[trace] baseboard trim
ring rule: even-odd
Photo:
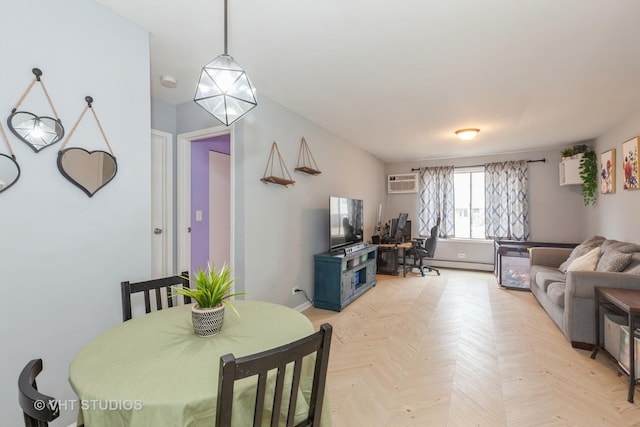
[[[293,308],[297,311],[300,312],[301,312],[305,310],[310,307],[311,307],[311,303],[307,301]]]

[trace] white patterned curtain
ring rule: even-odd
[[[486,164],[485,172],[485,226],[487,239],[524,241],[529,239],[529,212],[527,188],[528,184],[528,162],[525,160]]]
[[[434,167],[424,168],[420,169],[421,175],[420,209],[419,214],[419,228],[418,232],[419,236],[426,236],[430,234],[430,230],[436,223],[439,216],[441,219],[441,224],[439,230],[439,237],[444,238],[453,235],[454,229],[454,181],[453,177],[454,171],[454,166],[446,166],[442,167]]]

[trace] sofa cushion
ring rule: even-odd
[[[629,264],[622,272],[624,273],[633,274],[640,274],[640,252],[638,253],[634,253]]]
[[[595,247],[585,254],[573,260],[567,269],[567,272],[574,271],[594,271],[597,265],[598,261],[600,257],[600,247]]]
[[[557,282],[564,282],[566,277],[565,274],[556,269],[549,268],[547,269],[536,273],[535,280],[536,285],[540,288],[546,291],[550,283]]]
[[[603,272],[620,272],[624,270],[631,261],[633,254],[629,253],[623,253],[616,250],[609,250],[604,252],[600,258],[596,267],[596,271]]]
[[[606,239],[601,236],[593,236],[574,248],[566,261],[559,266],[559,270],[566,273],[567,269],[572,262],[577,258],[585,254],[591,250],[596,247],[600,247]]]
[[[634,244],[634,243],[615,241],[617,240],[606,240],[601,244],[601,249],[603,253],[610,251],[617,251],[623,253],[633,253],[640,252],[640,245]]]
[[[563,282],[554,282],[548,285],[547,295],[552,302],[561,307],[564,307],[565,283]]]

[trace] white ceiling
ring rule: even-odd
[[[493,154],[567,145],[599,136],[640,109],[640,0],[386,0],[228,0],[229,53],[247,72],[260,94],[265,96],[386,161],[428,159]],[[175,105],[192,100],[201,67],[223,52],[223,0],[96,0],[150,32],[152,96]],[[471,142],[458,141],[453,131],[467,127],[481,128],[480,134]],[[171,75],[179,81],[176,90],[160,86],[161,75]]]

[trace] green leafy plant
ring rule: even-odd
[[[190,297],[195,300],[198,307],[202,309],[207,308],[214,308],[222,304],[228,305],[233,308],[228,299],[234,296],[246,294],[245,292],[230,293],[230,289],[233,283],[234,279],[230,277],[231,269],[226,263],[221,269],[217,270],[208,263],[206,271],[200,267],[197,273],[192,276],[192,282],[194,282],[196,287],[192,288],[184,286],[177,286],[173,287],[173,293],[179,295]]]
[[[586,153],[589,147],[585,144],[579,144],[563,149],[561,152],[562,157],[569,157],[582,153]]]
[[[595,151],[590,150],[585,152],[584,156],[580,162],[579,169],[579,175],[583,182],[582,185],[582,193],[585,207],[590,204],[594,205],[596,200],[596,196],[598,188],[598,184],[597,180],[598,176],[598,171],[596,155]]]

